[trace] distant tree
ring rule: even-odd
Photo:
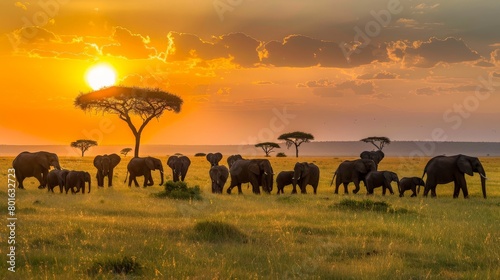
[[[81,154],[83,158],[85,152],[90,148],[94,146],[97,146],[98,144],[97,142],[93,140],[81,139],[70,143],[71,147],[77,148],[81,150]]]
[[[267,157],[271,156],[269,155],[271,152],[275,152],[273,150],[276,148],[280,148],[279,144],[272,142],[265,142],[261,143],[255,144],[255,147],[260,147],[265,152],[265,156]]]
[[[287,133],[283,134],[278,137],[278,140],[285,140],[288,150],[293,144],[295,147],[296,153],[296,157],[298,157],[298,148],[302,143],[306,143],[312,141],[310,140],[314,140],[314,136],[311,134],[303,132],[297,131],[289,133]]]
[[[159,119],[164,111],[172,111],[176,113],[180,112],[183,101],[181,98],[173,94],[156,89],[133,87],[113,86],[93,91],[85,94],[81,93],[74,101],[74,105],[85,111],[91,111],[114,114],[118,115],[119,119],[125,121],[131,130],[135,138],[135,142],[134,157],[138,157],[140,144],[141,134],[148,123],[154,118]],[[138,129],[132,118],[134,115],[140,117]]]
[[[206,153],[200,152],[197,153],[193,156],[198,157],[205,157],[206,155]]]
[[[384,146],[390,144],[391,142],[391,141],[388,137],[384,137],[372,136],[374,137],[369,137],[361,139],[360,141],[367,143],[370,143],[375,146],[378,150],[382,150]]]
[[[128,153],[132,151],[132,148],[125,148],[121,150],[120,153],[121,154],[125,156],[126,157]]]
[[[280,152],[276,154],[276,157],[286,157],[286,154],[282,152]]]

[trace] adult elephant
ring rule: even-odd
[[[223,188],[227,180],[229,175],[229,171],[227,167],[222,165],[214,166],[209,170],[209,174],[212,182],[212,193],[218,193],[222,194]]]
[[[274,173],[270,162],[266,159],[258,159],[246,160],[242,159],[234,162],[230,169],[231,183],[227,190],[227,194],[231,194],[231,190],[236,186],[238,187],[238,193],[242,195],[241,184],[246,183],[250,183],[252,186],[252,191],[256,194],[260,194],[260,185],[266,193],[271,193],[273,186],[273,179]]]
[[[377,170],[377,167],[374,161],[370,159],[359,159],[355,160],[347,160],[341,163],[338,167],[333,176],[332,180],[331,187],[336,176],[335,185],[335,189],[334,193],[338,195],[338,189],[341,183],[344,185],[344,193],[348,195],[348,184],[353,181],[355,188],[352,192],[356,194],[360,189],[359,184],[362,180],[366,186],[365,178],[368,173]]]
[[[61,169],[58,156],[54,153],[41,151],[33,153],[29,152],[23,152],[18,155],[13,161],[12,166],[15,170],[16,178],[18,182],[18,188],[24,189],[23,183],[24,179],[30,177],[34,177],[38,180],[40,184],[37,188],[42,189],[46,187],[48,173],[51,166],[59,170]]]
[[[399,189],[400,197],[403,197],[405,191],[409,190],[413,191],[411,197],[416,197],[419,192],[420,188],[420,186],[425,187],[425,182],[419,177],[403,177],[400,181],[399,185]]]
[[[154,185],[154,180],[153,182],[151,171],[159,170],[161,176],[161,180],[160,185],[162,185],[164,181],[163,172],[163,166],[161,160],[153,157],[138,157],[131,159],[127,166],[127,176],[130,172],[128,186],[130,187],[133,180],[136,187],[140,187],[135,177],[144,176],[144,182],[143,187],[151,186]]]
[[[378,151],[364,151],[360,154],[360,158],[363,159],[370,159],[374,161],[378,169],[378,164],[381,162],[385,155],[384,154],[381,150],[376,150]]]
[[[104,187],[104,178],[108,176],[108,187],[112,187],[113,173],[114,168],[118,165],[121,160],[120,156],[114,153],[109,155],[105,154],[106,155],[97,155],[94,159],[93,163],[97,170],[96,178],[97,178],[98,187]]]
[[[180,156],[174,155],[175,156],[170,156],[167,161],[167,165],[172,169],[173,177],[173,181],[176,182],[180,180],[180,181],[184,181],[186,175],[188,170],[191,163],[190,159],[188,157],[184,156]]]
[[[71,189],[73,194],[77,193],[81,190],[83,195],[84,193],[85,195],[85,183],[88,182],[88,193],[90,193],[91,189],[91,178],[90,173],[83,171],[69,171],[66,176],[65,185],[65,190],[66,194],[68,193],[69,189]]]
[[[427,173],[424,192],[424,196],[427,196],[428,192],[431,191],[431,196],[436,198],[436,184],[444,184],[454,182],[454,190],[453,197],[457,198],[461,189],[465,198],[469,197],[466,180],[464,174],[471,176],[475,173],[479,173],[481,180],[482,193],[484,198],[486,198],[486,179],[487,179],[485,171],[480,161],[477,157],[473,157],[460,154],[459,155],[449,156],[437,156],[429,160],[424,169],[422,180],[426,173]]]
[[[55,186],[59,186],[60,190],[60,193],[62,193],[65,186],[66,178],[67,173],[68,174],[69,170],[63,169],[62,170],[54,169],[49,172],[47,176],[47,181],[48,191],[54,192],[53,190]]]
[[[316,194],[319,181],[320,172],[318,167],[314,163],[302,162],[297,162],[294,167],[294,175],[292,179],[292,183],[293,187],[292,194],[296,194],[297,192],[296,187],[298,183],[302,194],[306,194],[306,186],[309,185],[313,186],[314,194]]]
[[[229,167],[230,170],[232,166],[236,161],[241,160],[243,159],[241,155],[237,154],[236,155],[232,155],[227,158],[227,162]]]
[[[210,162],[211,166],[218,166],[220,160],[222,159],[223,155],[219,152],[215,153],[208,153],[206,156],[207,161]]]
[[[374,188],[382,187],[382,195],[386,195],[386,189],[389,189],[390,193],[394,194],[391,184],[391,182],[396,182],[399,189],[399,179],[396,173],[391,171],[372,171],[365,176],[366,184],[367,194],[370,195],[374,193]]]

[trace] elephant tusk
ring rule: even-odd
[[[268,173],[266,172],[264,172],[264,175],[268,175]]]
[[[479,173],[481,177],[485,179],[486,180],[488,180],[488,178],[482,174],[480,173]]]

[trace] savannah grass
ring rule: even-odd
[[[91,194],[53,194],[37,188],[37,181],[32,177],[25,181],[26,190],[17,190],[16,273],[8,272],[5,260],[0,264],[0,279],[291,279],[500,279],[500,158],[481,158],[487,174],[487,199],[482,199],[479,176],[467,177],[470,199],[452,199],[453,185],[437,186],[438,199],[418,197],[398,198],[398,194],[382,196],[380,188],[370,197],[363,186],[357,195],[352,194],[353,184],[349,186],[350,195],[334,194],[330,184],[332,176],[339,163],[347,158],[318,157],[314,158],[300,157],[300,161],[316,162],[321,173],[317,196],[309,186],[307,195],[290,195],[291,186],[285,187],[285,195],[276,195],[276,184],[272,194],[255,195],[243,184],[243,195],[225,193],[229,179],[222,195],[210,194],[211,184],[208,174],[209,164],[203,157],[190,157],[192,162],[186,178],[189,186],[199,186],[203,199],[180,200],[155,197],[166,188],[158,185],[160,175],[154,171],[155,186],[144,188],[128,187],[124,182],[127,164],[131,157],[125,157],[115,170],[114,187],[98,188],[94,179]],[[407,160],[387,157],[380,163],[379,170],[395,170],[399,176],[420,176],[427,159],[407,168]],[[68,169],[85,170],[95,174],[91,157],[60,157],[61,166]],[[297,159],[271,157],[274,173],[292,169]],[[0,179],[7,183],[7,170],[14,158],[0,158]],[[4,188],[1,193],[0,208],[6,214],[7,198]],[[172,178],[165,157],[161,158],[164,164],[166,181]],[[7,245],[3,237],[0,253],[5,257]],[[1,232],[4,238],[7,230],[4,225]]]

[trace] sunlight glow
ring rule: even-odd
[[[98,64],[91,67],[87,72],[85,77],[87,82],[92,89],[95,90],[114,85],[116,81],[116,73],[113,67],[107,64]]]

